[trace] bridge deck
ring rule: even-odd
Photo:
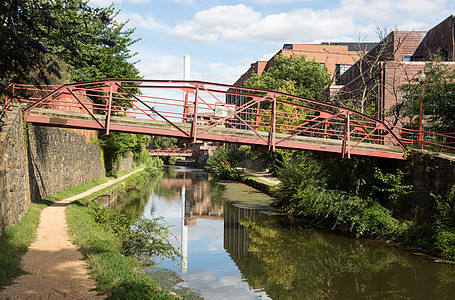
[[[126,117],[112,116],[109,125],[111,131],[117,131],[188,138],[191,138],[191,123],[172,123],[148,119]],[[105,115],[92,114],[103,126],[96,121],[89,115],[85,113],[70,112],[50,109],[42,109],[34,108],[26,117],[27,121],[40,125],[92,129],[103,129],[106,119]],[[264,131],[257,134],[253,130],[248,130],[220,127],[213,127],[204,132],[207,126],[199,124],[197,126],[197,139],[225,142],[268,146],[267,142],[269,133]],[[289,138],[289,135],[276,133],[276,147],[281,148],[299,149],[335,153],[342,153],[342,145],[343,141],[340,139],[328,139],[304,136],[294,136]],[[357,146],[355,141],[351,141],[351,155],[362,155],[395,159],[403,159],[403,150],[398,147],[368,143],[359,143]]]

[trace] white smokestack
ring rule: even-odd
[[[184,62],[183,79],[186,80],[190,80],[190,57],[189,55],[185,55],[184,58]]]

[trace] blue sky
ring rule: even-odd
[[[455,0],[329,0],[262,0],[240,1],[170,0],[90,0],[91,6],[107,6],[112,2],[120,11],[118,21],[130,20],[127,26],[137,28],[133,37],[142,39],[131,48],[137,53],[138,67],[145,79],[182,79],[183,55],[191,55],[191,79],[231,84],[249,68],[250,64],[259,60],[267,60],[287,43],[316,43],[334,41],[378,41],[377,28],[405,30],[427,30],[455,12]]]

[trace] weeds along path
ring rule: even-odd
[[[0,299],[105,299],[93,290],[96,286],[95,281],[89,278],[87,267],[84,263],[82,254],[78,251],[78,247],[71,242],[68,234],[65,213],[66,206],[72,202],[102,189],[135,173],[140,169],[118,178],[110,180],[83,193],[64,199],[49,206],[42,211],[38,228],[36,241],[30,246],[28,251],[22,258],[22,266],[29,274],[21,276],[12,284],[0,292]]]

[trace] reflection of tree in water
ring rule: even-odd
[[[127,193],[123,198],[121,202],[123,204],[119,208],[120,212],[125,214],[133,218],[138,218],[143,212],[145,206],[148,201],[150,194],[161,186],[161,182],[164,174],[160,173],[154,177],[147,180],[138,186]]]
[[[245,217],[239,222],[247,229],[248,243],[248,254],[242,259],[236,262],[252,288],[262,288],[272,299],[320,299],[381,298],[403,298],[448,299],[454,297],[455,281],[452,275],[454,271],[454,266],[436,264],[411,256],[407,253],[378,243],[347,238],[332,234],[325,234],[315,230],[282,225],[286,223],[267,215],[255,214],[254,217]]]

